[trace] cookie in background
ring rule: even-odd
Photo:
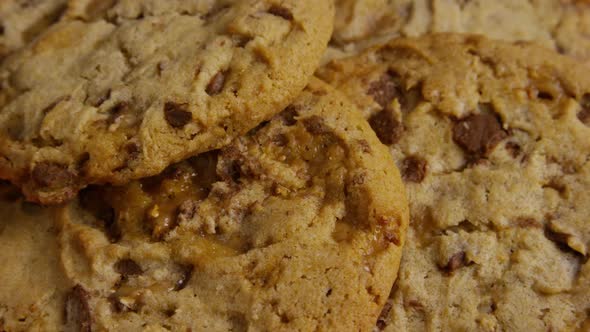
[[[395,39],[371,49],[357,57],[335,61],[319,71],[321,76],[355,101],[383,143],[388,145],[405,181],[410,205],[411,221],[398,278],[378,327],[386,331],[458,331],[588,330],[590,322],[590,266],[588,262],[590,241],[590,96],[590,80],[582,63],[544,48],[529,44],[495,41],[479,36],[455,34],[437,34],[414,38]]]
[[[33,204],[24,202],[18,190],[6,183],[0,183],[0,259],[1,263],[0,268],[0,331],[56,331],[63,322],[63,311],[61,307],[68,286],[61,269],[58,245],[58,230],[54,222],[53,211]]]
[[[490,38],[511,41],[531,41],[586,62],[590,60],[590,6],[587,1],[543,0],[528,1],[524,0],[467,0],[336,0],[336,12],[335,27],[330,48],[323,61],[355,54],[372,45],[378,44],[394,37],[415,37],[431,33],[448,32],[481,34]]]

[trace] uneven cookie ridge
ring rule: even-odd
[[[330,1],[312,5],[311,1],[283,1],[279,4],[272,1],[185,1],[116,1],[71,1],[63,19],[22,50],[7,58],[0,67],[0,156],[0,176],[22,187],[28,199],[44,203],[59,203],[72,198],[78,190],[92,183],[124,183],[132,179],[158,174],[167,166],[194,154],[220,147],[273,115],[293,100],[307,82],[324,50],[332,28],[331,21],[319,18],[334,12]]]
[[[66,9],[67,0],[44,0],[32,1],[4,0],[0,5],[0,60],[9,54],[17,50],[33,40],[37,36],[59,19]]]
[[[352,104],[326,84],[314,79],[298,99],[281,113],[219,151],[205,153],[173,166],[157,177],[135,181],[124,187],[91,187],[82,192],[80,200],[65,207],[60,213],[61,257],[68,280],[72,283],[69,305],[74,313],[68,323],[79,327],[91,321],[95,329],[188,328],[199,330],[369,330],[375,323],[396,276],[408,218],[405,196],[400,177],[387,150],[378,140]]]
[[[388,145],[406,183],[412,218],[398,278],[385,311],[377,327],[386,331],[423,330],[517,331],[522,330],[584,330],[588,328],[589,282],[590,211],[586,202],[590,197],[590,124],[588,114],[590,87],[584,64],[533,45],[501,42],[470,35],[439,34],[425,37],[397,39],[371,49],[357,57],[332,62],[318,74],[344,92],[360,107],[381,140]]]
[[[336,0],[336,11],[335,29],[332,41],[333,46],[327,54],[328,58],[340,57],[347,54],[355,54],[369,46],[384,42],[393,37],[415,37],[432,33],[452,32],[482,34],[489,38],[511,41],[532,41],[585,61],[589,59],[590,41],[587,37],[590,26],[590,6],[583,1],[541,0],[530,1],[522,0],[499,0],[495,1],[477,0],[472,1],[446,0],[362,0]]]

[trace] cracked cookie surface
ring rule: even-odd
[[[396,276],[408,219],[407,203],[399,174],[390,155],[352,104],[326,84],[314,79],[295,102],[268,122],[263,123],[223,149],[202,154],[172,166],[160,175],[136,181],[122,187],[90,187],[81,192],[81,198],[60,211],[61,259],[71,286],[66,303],[69,326],[113,330],[162,329],[202,331],[369,330],[375,323]]]
[[[590,81],[581,63],[537,46],[502,42],[466,35],[440,34],[426,37],[393,40],[370,50],[355,58],[334,61],[320,71],[320,76],[347,94],[361,109],[382,142],[388,144],[405,181],[410,205],[411,221],[398,278],[377,328],[387,331],[496,331],[549,330],[558,331],[587,330],[590,325],[590,265],[588,261],[590,241],[590,141]]]
[[[122,184],[134,179],[157,174],[170,165],[197,153],[221,147],[282,109],[303,89],[324,51],[332,28],[331,16],[333,12],[333,2],[249,0],[187,1],[132,0],[112,1],[71,0],[62,19],[21,50],[6,58],[0,67],[0,176],[21,187],[28,199],[46,204],[63,202],[74,197],[81,188],[93,183],[109,183]]]
[[[393,37],[415,37],[431,33],[449,32],[482,34],[489,38],[511,41],[533,41],[563,53],[588,62],[590,58],[590,5],[584,1],[566,0],[474,0],[468,1],[456,0],[336,0],[336,15],[334,33],[332,40],[333,46],[325,57],[332,58],[354,54],[368,46],[377,44]]]
[[[9,54],[24,46],[31,41],[38,35],[59,19],[66,9],[67,0],[4,0],[0,2],[0,61]]]

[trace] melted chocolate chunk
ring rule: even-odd
[[[192,113],[188,111],[185,104],[179,104],[171,102],[167,102],[164,107],[164,112],[165,118],[167,122],[171,127],[178,128],[182,128],[189,123],[192,119]]]
[[[211,96],[219,94],[223,89],[225,84],[226,78],[226,72],[222,71],[219,71],[218,73],[213,76],[206,88],[206,93]]]
[[[472,114],[454,124],[453,133],[453,140],[468,153],[473,156],[475,160],[485,156],[493,150],[498,143],[508,136],[505,130],[503,130],[500,120],[496,116],[489,114],[484,113],[480,114]]]
[[[369,95],[383,108],[388,108],[392,101],[397,98],[402,100],[402,94],[400,90],[398,75],[394,73],[388,72],[383,75],[379,80],[370,83],[367,93]],[[402,104],[401,100],[399,104]]]
[[[422,182],[426,175],[428,165],[427,161],[417,156],[409,156],[403,160],[401,170],[404,181],[409,182],[413,182],[418,183]]]
[[[370,125],[377,135],[377,136],[383,144],[390,145],[394,144],[398,142],[402,135],[403,129],[403,125],[396,119],[395,114],[390,109],[385,109],[381,111],[370,117],[369,122]]]
[[[32,178],[35,183],[40,187],[53,188],[60,188],[68,186],[74,183],[75,176],[65,165],[61,165],[57,163],[49,162],[39,162],[34,168],[31,173]]]
[[[292,106],[288,106],[285,110],[284,109],[280,115],[284,124],[287,126],[292,126],[296,124],[297,122],[298,111],[300,107],[295,105],[290,105]]]
[[[304,125],[307,131],[312,134],[314,135],[318,135],[322,134],[329,133],[329,129],[327,127],[324,123],[324,120],[320,117],[316,115],[314,115],[304,120]]]

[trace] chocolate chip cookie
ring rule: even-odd
[[[64,12],[66,8],[67,0],[4,0],[0,2],[0,60],[9,54],[25,45],[41,33],[49,26],[56,22]]]
[[[62,209],[59,215],[61,223],[60,241],[62,263],[71,286],[64,303],[68,327],[116,330],[160,329],[205,331],[310,331],[314,330],[367,331],[374,325],[396,277],[408,219],[405,195],[399,174],[388,152],[353,105],[323,82],[314,80],[294,102],[278,115],[221,149],[201,154],[169,167],[160,175],[136,181],[121,187],[90,187],[81,192],[79,200]]]
[[[325,49],[332,27],[333,4],[329,1],[316,2],[311,0],[261,1],[252,0],[182,1],[143,0],[103,1],[72,0],[63,18],[26,47],[7,58],[0,66],[0,177],[11,181],[21,187],[28,199],[46,204],[68,201],[82,188],[91,183],[125,183],[131,180],[160,173],[163,169],[192,155],[220,147],[271,117],[290,103],[304,87]]]
[[[590,5],[581,1],[555,0],[496,0],[492,1],[484,0],[392,0],[336,0],[336,16],[333,46],[327,56],[329,58],[339,57],[345,54],[353,54],[364,48],[397,36],[414,37],[430,33],[444,32],[477,33],[491,38],[512,41],[533,41],[583,60],[590,60]]]
[[[63,296],[68,289],[60,266],[57,231],[52,218],[52,211],[22,201],[18,190],[0,182],[0,262],[0,327],[0,331],[14,332],[19,331],[56,331],[62,320],[62,310]]]
[[[377,328],[389,331],[558,331],[587,330],[590,326],[590,266],[588,262],[590,241],[590,82],[584,65],[572,59],[533,45],[492,41],[478,36],[443,34],[410,39],[398,39],[369,50],[358,57],[333,62],[321,71],[321,76],[342,90],[356,102],[383,143],[388,145],[406,184],[412,217],[398,279]]]

